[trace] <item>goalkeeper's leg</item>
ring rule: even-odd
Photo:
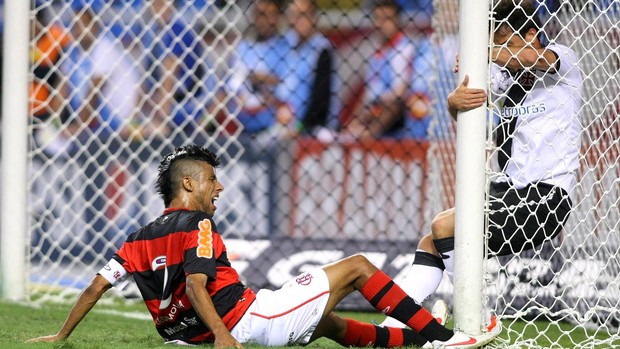
[[[425,236],[420,240],[413,264],[404,280],[399,284],[402,289],[406,291],[408,295],[415,299],[418,303],[422,303],[425,299],[436,291],[442,279],[444,268],[452,283],[453,278],[454,264],[454,208],[441,213],[433,220],[431,228],[433,232]],[[394,327],[402,327],[405,325],[392,318],[388,318],[380,325]]]

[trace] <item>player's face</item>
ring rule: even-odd
[[[398,15],[396,9],[389,7],[377,7],[373,12],[372,18],[375,29],[379,31],[386,40],[389,40],[397,34],[399,30],[398,19]]]
[[[197,181],[197,186],[195,192],[197,204],[200,206],[199,209],[211,215],[213,215],[216,209],[215,202],[219,197],[219,195],[224,189],[223,185],[218,181],[213,167],[207,163],[200,163],[203,169],[198,176]]]
[[[496,30],[494,34],[494,44],[498,46],[504,45],[510,48],[521,48],[529,46],[533,46],[537,40],[536,31],[532,29],[526,33],[524,37],[519,34],[518,32],[514,32],[505,25],[503,25]]]

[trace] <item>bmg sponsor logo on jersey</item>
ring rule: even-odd
[[[296,281],[298,285],[306,286],[310,284],[311,283],[313,278],[312,274],[308,273],[305,274],[300,276],[294,281]]]
[[[209,219],[205,219],[198,223],[199,230],[198,237],[197,257],[212,258],[213,256],[213,246],[212,227],[211,223]]]

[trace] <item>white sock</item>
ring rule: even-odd
[[[398,285],[411,297],[418,303],[420,304],[431,294],[438,288],[443,276],[443,269],[439,266],[433,266],[425,264],[418,264],[414,261],[407,275]],[[385,327],[390,327],[403,328],[407,326],[398,320],[388,317],[379,325]],[[420,250],[416,251],[416,259],[419,263],[421,259],[426,259],[431,255],[427,252]]]
[[[451,250],[444,253],[442,253],[444,266],[445,266],[445,270],[449,278],[451,283],[454,284],[454,257],[455,251]],[[449,258],[444,258],[447,256]]]

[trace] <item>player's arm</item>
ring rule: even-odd
[[[107,290],[111,288],[112,285],[103,277],[101,275],[97,274],[86,288],[82,291],[72,308],[61,329],[55,334],[31,339],[26,342],[30,343],[35,342],[56,342],[68,338],[69,336],[81,321],[89,312]]]
[[[546,48],[536,49],[532,47],[501,46],[497,46],[493,48],[492,58],[493,62],[503,67],[514,70],[529,68],[545,71],[551,70],[553,73],[555,70],[555,64],[558,57],[554,52]]]
[[[491,59],[495,63],[504,68],[512,70],[517,70],[526,68],[554,72],[556,71],[556,61],[559,59],[556,53],[540,45],[538,40],[535,38],[537,34],[532,28],[524,37],[516,35],[510,35],[503,42],[501,37],[497,43],[493,47]]]
[[[216,311],[215,306],[206,288],[208,279],[207,275],[201,273],[187,274],[186,281],[186,293],[194,309],[202,320],[213,333],[215,337],[214,347],[219,348],[225,348],[229,347],[244,348],[231,334]]]
[[[484,89],[468,88],[469,79],[468,75],[465,75],[463,82],[454,90],[448,95],[448,109],[452,117],[456,120],[459,111],[468,111],[484,105],[487,101],[487,95]]]

